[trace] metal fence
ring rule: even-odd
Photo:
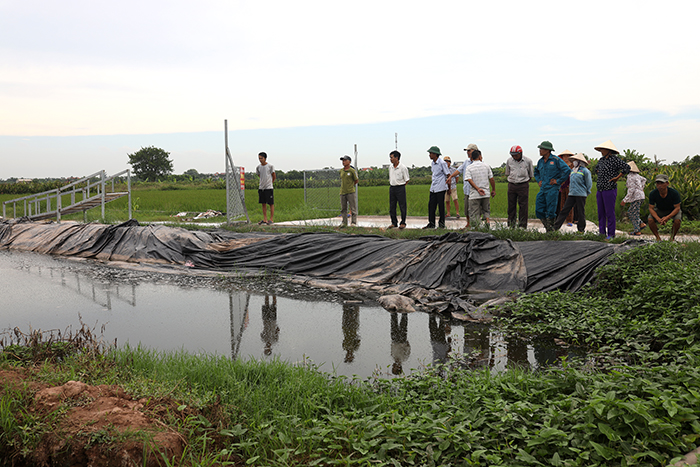
[[[230,224],[237,220],[242,220],[244,217],[246,222],[250,222],[245,202],[245,190],[242,186],[240,168],[235,166],[228,147],[226,149],[226,170],[225,174],[226,180],[227,222]]]
[[[339,195],[340,189],[339,169],[320,169],[318,170],[304,170],[304,200],[306,205],[311,208],[338,212],[340,209],[340,199]]]

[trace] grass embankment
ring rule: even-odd
[[[699,445],[700,431],[700,279],[696,272],[700,264],[700,245],[663,243],[639,247],[620,255],[602,269],[597,282],[579,293],[535,293],[503,308],[498,324],[504,331],[556,337],[571,345],[585,346],[591,353],[582,361],[562,361],[560,367],[535,372],[513,369],[504,374],[465,369],[459,357],[447,367],[429,369],[423,374],[390,381],[334,378],[301,365],[293,366],[278,362],[242,362],[216,356],[196,356],[180,352],[166,353],[127,348],[96,355],[90,352],[52,362],[45,353],[4,351],[2,367],[19,366],[35,368],[33,361],[45,362],[27,378],[57,385],[76,378],[91,384],[119,384],[138,399],[145,400],[143,411],[158,417],[162,424],[178,431],[186,442],[185,453],[167,462],[171,465],[243,465],[565,465],[569,466],[666,465]],[[30,460],[35,446],[48,436],[61,436],[55,429],[63,415],[41,419],[32,412],[33,390],[28,384],[9,391],[4,382],[0,407],[0,459]],[[114,437],[105,439],[105,452],[113,447]],[[176,401],[157,410],[164,399]],[[64,405],[77,404],[67,398]]]

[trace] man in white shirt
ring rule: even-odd
[[[406,166],[400,162],[401,153],[396,150],[390,153],[389,179],[390,183],[390,212],[391,222],[390,229],[396,228],[403,229],[406,227],[407,204],[406,201],[406,183],[410,180],[408,170]],[[396,209],[397,203],[401,212],[401,223],[398,224]]]
[[[452,177],[456,177],[460,174],[462,175],[463,181],[464,205],[466,221],[466,225],[464,229],[470,229],[469,198],[471,186],[466,180],[464,173],[467,167],[472,164],[471,157],[472,152],[479,149],[475,143],[471,143],[463,150],[467,152],[467,160],[448,177],[448,184]]]
[[[474,150],[471,155],[472,163],[465,169],[464,176],[465,181],[471,185],[471,191],[469,197],[469,203],[470,217],[474,225],[478,226],[483,215],[488,228],[490,220],[490,197],[495,197],[495,182],[491,168],[487,165],[483,163],[480,150]]]

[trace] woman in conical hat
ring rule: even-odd
[[[615,212],[617,193],[617,182],[623,174],[629,173],[631,167],[618,157],[619,153],[613,142],[609,140],[595,147],[602,155],[595,169],[597,176],[597,189],[596,198],[598,211],[599,233],[608,240],[615,238],[616,226],[616,221]]]
[[[577,220],[577,228],[579,232],[583,233],[586,227],[585,208],[586,200],[592,189],[592,178],[590,170],[587,168],[588,162],[583,154],[579,153],[570,158],[573,168],[569,177],[569,195],[554,223],[554,229],[557,230],[562,226],[572,209],[576,212],[575,217]]]
[[[633,225],[633,229],[630,235],[637,236],[641,236],[641,230],[647,225],[641,222],[640,215],[640,208],[642,203],[646,197],[644,190],[647,180],[645,177],[641,176],[640,171],[635,162],[632,161],[627,164],[630,166],[630,171],[627,177],[627,193],[625,197],[621,202],[621,206],[625,206],[625,204],[629,204],[628,211],[628,216]]]

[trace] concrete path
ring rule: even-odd
[[[280,226],[320,226],[339,227],[341,223],[341,216],[331,217],[332,218],[314,219],[282,222],[273,224]],[[390,221],[389,216],[357,216],[358,227],[384,228],[389,227]],[[428,217],[415,216],[413,217],[407,217],[406,228],[411,229],[420,229],[424,227],[428,224]],[[459,219],[451,217],[446,219],[446,229],[451,230],[457,230],[462,229],[466,226],[466,221],[463,217]],[[647,227],[645,228],[642,236],[631,236],[626,232],[616,231],[616,236],[620,236],[651,241],[656,240]],[[540,220],[536,219],[528,219],[528,229],[544,232],[546,232]],[[506,219],[502,218],[495,218],[491,220],[491,226],[495,228],[503,228],[506,224]],[[598,226],[594,223],[587,220],[585,231],[588,233],[598,233]],[[561,227],[560,231],[564,233],[574,233],[578,230],[575,224],[570,226],[565,224]],[[700,241],[700,236],[686,236],[678,235],[677,241]],[[669,240],[669,235],[661,235],[662,240]]]

